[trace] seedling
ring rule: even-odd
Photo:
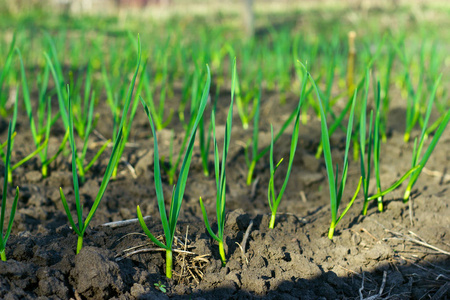
[[[226,199],[226,161],[229,149],[232,127],[233,108],[234,96],[234,89],[236,82],[236,58],[234,61],[232,72],[231,98],[230,107],[228,113],[225,130],[224,143],[222,153],[222,159],[220,169],[219,166],[219,152],[217,144],[215,122],[215,111],[213,111],[212,117],[214,152],[214,156],[215,174],[217,194],[216,195],[216,204],[217,224],[218,228],[217,235],[213,232],[209,223],[205,207],[201,196],[199,199],[204,220],[207,230],[211,237],[219,243],[219,251],[222,263],[222,267],[226,265],[226,260],[224,248],[225,209]]]
[[[247,130],[249,126],[249,123],[254,116],[256,112],[259,108],[259,102],[257,94],[257,90],[252,89],[249,92],[248,87],[244,87],[242,80],[240,80],[238,74],[236,74],[236,82],[234,85],[234,91],[236,95],[236,103],[237,111],[242,123],[243,129]],[[233,48],[229,45],[226,46],[228,50],[230,58],[235,56]],[[261,73],[259,73],[258,78],[260,85],[261,83]],[[251,110],[250,106],[251,101],[253,102]],[[247,92],[244,94],[244,90]],[[245,57],[243,60],[245,61]]]
[[[69,124],[67,112],[66,106],[67,108],[67,102],[66,97],[63,93],[63,91],[60,83],[62,79],[56,69],[50,57],[47,53],[44,53],[44,56],[49,67],[55,83],[55,87],[56,89],[58,102],[60,110],[60,115],[63,122],[64,127],[67,128],[69,127]],[[56,66],[60,65],[59,64],[56,59]]]
[[[211,120],[207,129],[205,129],[205,117],[203,117],[199,125],[200,152],[204,174],[204,175],[208,177],[210,173],[209,166],[209,162],[208,158],[209,154],[211,141],[213,126],[213,120],[212,122],[213,113],[211,116]],[[215,100],[213,106],[213,111],[215,111],[217,102]],[[218,93],[219,89],[220,88],[216,87],[216,100],[217,100]]]
[[[13,177],[12,179],[12,173],[15,169],[19,167],[32,158],[43,149],[47,145],[47,141],[46,141],[34,151],[18,162],[11,167],[8,168],[7,182],[11,184],[12,184]],[[15,98],[13,114],[11,122],[11,131],[14,132],[17,119],[18,105],[18,88],[17,86],[16,93],[16,98]],[[0,158],[2,159],[6,167],[6,162],[7,156],[3,150],[3,149],[6,145],[5,143],[4,145],[0,145]],[[15,132],[12,136],[11,144],[11,148],[13,148]]]
[[[186,123],[185,113],[185,109],[190,99],[190,113],[192,117],[198,105],[199,99],[199,93],[201,92],[199,84],[200,71],[197,69],[197,65],[195,65],[195,69],[192,75],[186,77],[186,82],[183,88],[182,96],[178,110],[178,115],[180,120],[185,128],[189,127],[188,126],[188,122]],[[186,70],[189,72],[189,69]]]
[[[134,101],[128,117],[129,106],[133,96],[136,80],[141,64],[141,46],[139,34],[138,37],[136,47],[138,52],[138,56],[135,71],[132,79],[128,87],[123,106],[122,120],[120,117],[121,107],[119,100],[119,96],[114,94],[107,76],[106,71],[103,65],[102,73],[107,94],[107,100],[113,114],[113,135],[112,140],[118,140],[116,135],[118,131],[117,127],[120,121],[120,126],[122,126],[123,141],[120,145],[119,152],[119,159],[114,167],[112,177],[115,178],[118,172],[118,165],[125,149],[125,146],[128,140],[133,120],[139,103],[138,101]],[[85,104],[86,116],[84,127],[90,130],[85,131],[88,136],[93,127],[93,115],[94,95],[92,95],[89,105]],[[81,153],[83,157],[79,157],[79,162],[80,174],[84,179],[84,174],[98,158],[103,151],[105,150],[109,143],[108,142],[102,146],[94,157],[92,161],[88,163],[86,167],[81,168],[85,155],[85,151]],[[64,94],[56,85],[60,108],[61,112],[65,110],[65,105]],[[59,82],[58,69],[54,67],[48,55],[46,55],[47,61],[48,61],[53,75],[56,81]],[[134,96],[138,97],[143,87],[144,81],[141,81]],[[68,127],[67,117],[64,117],[64,113],[61,114],[64,125]],[[125,93],[125,87],[122,87],[123,91],[121,95]],[[146,63],[143,67],[143,72],[145,72]],[[84,136],[86,146],[87,138]]]
[[[380,167],[380,127],[381,123],[380,94],[380,83],[378,80],[376,90],[375,88],[376,113],[373,132],[372,131],[372,124],[373,112],[371,113],[369,129],[369,145],[367,155],[367,173],[365,173],[364,162],[365,136],[365,118],[362,114],[360,119],[364,119],[361,123],[361,129],[360,133],[361,143],[361,172],[363,179],[364,203],[362,213],[363,215],[367,215],[368,205],[370,201],[376,199],[378,204],[378,209],[381,213],[384,209],[383,204],[383,197],[398,187],[416,168],[413,168],[408,171],[397,181],[384,191],[381,190]],[[370,174],[371,164],[370,157],[372,153],[372,146],[373,148],[373,154],[374,158],[373,163],[375,171],[377,190],[376,195],[369,197],[369,191],[368,193]],[[363,102],[363,109],[365,112],[366,101]]]
[[[258,150],[258,146],[259,140],[258,136],[259,132],[259,117],[261,92],[260,91],[258,98],[255,115],[253,121],[254,121],[252,138],[249,142],[245,150],[245,158],[247,166],[248,166],[247,181],[246,180],[247,185],[251,185],[253,181],[253,177],[257,162],[268,152],[270,151],[270,145],[266,146],[266,147],[259,151]],[[283,124],[279,131],[275,137],[273,142],[276,143],[293,120],[296,115],[297,110],[294,110],[288,118]],[[249,150],[251,145],[251,157],[250,159]]]
[[[49,76],[49,65],[47,64],[44,71],[44,76],[42,80],[42,85],[39,94],[39,100],[36,115],[36,119],[32,110],[32,106],[22,56],[20,50],[16,48],[16,51],[20,61],[22,84],[23,95],[25,107],[29,120],[30,128],[35,146],[36,148],[35,153],[39,154],[39,157],[41,161],[41,173],[43,178],[48,177],[48,166],[57,158],[64,148],[69,136],[68,130],[58,150],[51,158],[47,158],[48,150],[48,142],[50,135],[50,131],[51,127],[59,117],[57,113],[56,118],[52,118],[51,100],[50,96],[46,102],[45,97],[45,92],[47,88]],[[44,124],[45,112],[46,108],[47,110],[46,124]]]
[[[381,119],[381,115],[380,84],[379,80],[377,83],[377,87],[375,91],[376,110],[374,130],[373,136],[374,166],[375,174],[376,178],[377,192],[381,191],[380,167],[380,156],[381,136],[380,129],[382,125]],[[377,197],[378,209],[381,213],[384,209],[383,204],[383,197]]]
[[[389,89],[391,81],[391,72],[394,59],[395,55],[395,51],[391,48],[388,55],[388,60],[386,68],[386,72],[384,78],[385,78],[384,83],[384,94],[382,103],[382,107],[381,111],[382,113],[381,117],[380,130],[381,137],[384,142],[387,140],[387,122],[389,110],[390,102]]]
[[[334,120],[329,127],[328,131],[330,136],[339,128],[343,129],[344,133],[345,132],[345,128],[342,123],[345,117],[348,113],[351,108],[353,101],[353,94],[351,97],[350,96],[346,105],[341,112]],[[322,141],[321,141],[316,152],[316,157],[318,160],[321,156],[323,151],[323,146]],[[357,91],[361,90],[365,81],[364,78],[362,78],[355,89]],[[360,144],[355,141],[355,145],[356,147]],[[320,107],[319,109],[319,115],[320,113]],[[319,92],[320,94],[320,89]]]
[[[366,112],[368,88],[368,81],[369,75],[367,69],[366,78],[366,87],[364,99],[361,106],[360,125],[360,150],[361,174],[363,181],[364,202],[362,212],[363,215],[367,215],[368,205],[370,201],[376,199],[378,204],[378,209],[381,213],[384,209],[383,204],[383,197],[395,189],[410,175],[413,170],[410,170],[392,185],[384,191],[381,190],[380,167],[380,136],[381,115],[380,100],[380,84],[379,80],[375,89],[375,103],[376,107],[375,118],[373,122],[373,111],[371,111],[369,126],[368,150],[366,156]],[[369,185],[372,165],[374,167],[376,180],[377,192],[375,196],[369,196]],[[373,153],[373,162],[370,160]]]
[[[245,152],[245,156],[247,164],[249,169],[247,177],[247,185],[251,185],[251,184],[253,180],[253,175],[254,169],[256,166],[256,164],[259,159],[257,159],[258,153],[258,145],[259,123],[260,110],[261,90],[261,85],[260,88],[259,93],[257,99],[255,115],[253,121],[253,133],[251,142],[252,150],[252,160],[250,161],[248,153],[249,153],[248,149],[249,147],[248,145]]]
[[[412,164],[412,168],[403,175],[400,179],[387,189],[368,198],[368,201],[382,197],[395,189],[411,175],[402,201],[407,202],[409,199],[412,188],[420,175],[422,170],[427,162],[438,142],[441,136],[450,120],[450,110],[443,115],[442,121],[438,127],[424,155],[421,158],[421,152],[423,148],[425,140],[427,139],[427,133],[428,129],[427,126],[431,112],[437,88],[440,82],[441,76],[439,76],[435,83],[432,91],[430,95],[424,120],[423,121],[422,131],[419,142],[417,138],[415,139],[413,151]]]
[[[254,116],[256,110],[258,98],[257,95],[258,91],[254,89],[244,93],[242,86],[237,83],[236,86],[236,103],[238,114],[241,120],[244,131],[248,129],[250,121]],[[251,110],[250,106],[251,102],[253,102]]]
[[[6,256],[5,249],[7,241],[11,232],[12,226],[14,219],[15,214],[17,207],[19,192],[19,187],[16,187],[16,192],[10,214],[9,222],[6,231],[5,235],[3,235],[4,223],[5,219],[6,207],[6,201],[8,184],[8,180],[7,180],[9,172],[12,143],[12,121],[9,122],[8,131],[7,146],[5,166],[4,175],[4,180],[3,187],[1,208],[0,223],[0,258],[2,261],[6,261]]]
[[[138,105],[139,101],[134,101],[130,111],[130,115],[128,118],[128,113],[129,105],[133,96],[133,91],[135,86],[136,78],[138,74],[140,66],[141,60],[141,47],[140,38],[138,34],[138,46],[137,44],[138,52],[138,58],[134,75],[128,89],[124,107],[121,121],[119,126],[124,126],[119,130],[123,130],[123,141],[120,145],[119,152],[119,159],[114,163],[116,163],[113,170],[112,177],[116,178],[118,171],[118,166],[120,159],[122,156],[131,131],[131,128]],[[139,97],[143,82],[142,80],[138,87],[134,97],[138,98]],[[145,73],[146,63],[143,68],[143,72]],[[117,112],[117,106],[116,109]]]
[[[302,63],[302,65],[315,89],[317,98],[320,106],[321,122],[321,131],[322,129],[321,137],[328,178],[330,192],[331,222],[328,235],[329,239],[333,238],[335,227],[351,207],[356,198],[362,183],[362,178],[360,178],[356,191],[345,209],[338,218],[338,209],[342,199],[347,178],[348,172],[348,153],[351,140],[354,114],[354,109],[356,100],[357,90],[355,89],[347,128],[346,145],[344,155],[344,163],[341,181],[338,186],[338,167],[336,164],[336,174],[334,174],[329,136],[325,113],[317,86],[314,80],[305,67]]]
[[[152,117],[155,121],[155,123],[157,130],[161,130],[169,125],[172,119],[173,115],[173,110],[171,110],[169,115],[167,119],[164,119],[165,105],[165,101],[167,90],[168,81],[167,66],[167,55],[164,59],[164,64],[162,85],[159,100],[159,106],[156,106],[154,102],[153,95],[154,90],[152,89],[152,85],[150,81],[150,76],[149,72],[144,72],[143,75],[145,93],[148,99],[147,101]]]
[[[158,281],[158,283],[154,283],[155,288],[159,290],[164,293],[166,293],[167,292],[166,287],[165,285],[160,282],[162,281]]]
[[[366,117],[367,101],[369,89],[369,71],[367,68],[365,79],[365,88],[363,98],[361,105],[360,116],[359,131],[360,143],[359,151],[360,149],[360,163],[362,182],[364,198],[364,202],[362,214],[365,215],[367,214],[368,203],[369,193],[369,187],[372,167],[373,163],[371,159],[372,155],[372,149],[375,148],[374,151],[376,151],[375,141],[373,140],[378,140],[377,134],[373,132],[373,111],[371,111],[368,131],[369,135],[368,140],[367,154],[366,151]],[[377,170],[378,162],[374,159]],[[381,205],[381,212],[382,210],[382,203]],[[378,146],[378,141],[376,142]],[[379,116],[379,113],[376,114]]]
[[[67,90],[68,100],[69,108],[68,106],[69,136],[69,140],[72,153],[72,169],[73,183],[75,199],[78,224],[75,224],[73,219],[65,196],[61,187],[60,188],[60,196],[70,224],[78,237],[76,253],[78,254],[82,248],[84,234],[98,207],[105,192],[113,171],[113,169],[119,158],[119,152],[118,150],[122,142],[122,124],[125,116],[123,116],[111,155],[102,181],[99,190],[92,206],[85,221],[83,223],[83,205],[81,205],[77,169],[77,151],[75,143],[74,134],[72,103],[70,97],[70,91],[68,86]],[[131,102],[127,102],[126,107],[127,109]]]
[[[9,73],[11,67],[15,46],[16,38],[16,34],[14,34],[9,49],[7,56],[2,69],[0,73],[0,114],[3,118],[4,117],[8,114],[8,110],[6,106],[6,105],[8,98],[3,92],[3,84],[8,73]]]
[[[93,117],[94,106],[95,92],[93,92],[89,106],[88,116],[86,120],[84,135],[84,141],[82,151],[80,155],[77,155],[77,161],[76,159],[78,170],[79,170],[80,178],[81,183],[84,183],[85,179],[86,172],[90,169],[107,147],[110,144],[111,140],[107,140],[100,148],[91,160],[85,167],[84,161],[86,157],[89,141],[89,136],[93,129],[93,125],[94,115]]]
[[[394,45],[394,47],[404,66],[404,77],[403,81],[407,92],[406,113],[406,124],[404,137],[404,141],[408,143],[412,131],[417,123],[420,122],[423,128],[423,124],[421,118],[421,113],[425,108],[424,96],[423,95],[427,88],[426,86],[425,55],[425,48],[423,44],[421,45],[419,66],[419,70],[417,88],[414,90],[412,79],[412,72],[409,71],[410,64],[412,59],[407,57],[404,44],[402,42]]]
[[[274,168],[273,161],[273,152],[274,146],[273,127],[271,124],[271,133],[270,156],[270,178],[268,186],[268,198],[269,206],[271,210],[271,217],[269,225],[269,228],[273,229],[274,227],[277,210],[280,203],[285,190],[287,186],[291,171],[298,142],[299,131],[300,121],[300,113],[301,109],[306,93],[307,76],[303,76],[303,80],[299,102],[295,111],[296,113],[296,118],[294,124],[294,129],[292,134],[290,152],[288,167],[284,182],[280,191],[277,196],[276,194],[274,182],[274,176],[276,171],[278,167],[281,163],[283,159],[282,158]]]
[[[168,163],[169,167],[165,167],[166,157],[161,157],[163,164],[162,166],[168,176],[170,186],[173,184],[177,171],[182,159],[182,156],[186,148],[188,142],[189,134],[193,127],[196,119],[197,113],[199,106],[199,100],[195,99],[198,97],[194,97],[191,102],[191,109],[189,122],[184,126],[185,130],[185,134],[182,142],[180,150],[177,155],[175,161],[174,159],[173,150],[174,132],[173,130],[169,145],[169,156]],[[200,133],[200,139],[204,138],[203,123],[203,117],[200,122],[199,126],[202,131]],[[201,149],[206,148],[201,145]],[[203,153],[203,155],[207,155],[207,153]],[[206,152],[206,149],[202,150]]]
[[[427,127],[436,93],[437,88],[440,82],[442,75],[440,75],[435,82],[434,86],[429,98],[427,109],[423,123],[422,128],[421,136],[419,142],[416,137],[414,143],[414,147],[412,161],[412,168],[416,170],[412,174],[409,180],[404,196],[403,201],[406,202],[408,201],[412,188],[416,182],[438,142],[441,136],[450,120],[450,109],[445,113],[442,121],[436,131],[430,144],[422,157],[421,158],[421,154],[427,135]]]
[[[144,220],[139,206],[137,206],[137,215],[141,226],[148,237],[158,246],[166,250],[166,278],[172,278],[172,249],[176,226],[181,207],[190,167],[197,128],[202,117],[207,103],[211,81],[209,67],[207,67],[207,80],[204,87],[202,96],[195,122],[192,128],[186,152],[183,161],[178,179],[172,194],[169,215],[169,219],[167,217],[162,186],[158,146],[155,128],[150,110],[144,100],[141,97],[141,102],[148,117],[154,139],[154,177],[157,200],[160,213],[161,220],[166,241],[166,244],[164,244],[154,237],[154,236],[149,230]]]

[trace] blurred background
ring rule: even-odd
[[[314,0],[0,0],[0,10],[4,26],[10,26],[15,24],[9,22],[18,18],[37,14],[43,16],[66,16],[70,15],[74,17],[84,15],[118,17],[118,22],[123,22],[130,18],[142,18],[148,21],[166,19],[176,17],[195,17],[200,16],[213,18],[218,17],[234,17],[236,22],[240,17],[240,23],[250,35],[256,27],[264,25],[264,16],[268,17],[281,14],[287,16],[308,12],[338,13],[345,18],[351,18],[354,23],[360,18],[364,18],[367,14],[384,12],[388,17],[392,13],[406,13],[410,21],[429,21],[434,23],[447,24],[450,17],[450,1],[446,0]],[[387,18],[380,18],[380,25],[392,22]]]

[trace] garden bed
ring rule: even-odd
[[[113,298],[128,299],[199,298],[212,299],[265,297],[270,298],[295,299],[365,299],[380,293],[381,298],[402,299],[449,298],[448,282],[450,263],[448,250],[449,180],[445,173],[449,158],[450,133],[445,132],[426,167],[430,171],[422,174],[414,190],[412,201],[405,204],[401,201],[401,192],[394,191],[385,198],[385,212],[378,212],[375,203],[370,204],[368,216],[361,216],[362,198],[358,199],[339,225],[332,241],[327,236],[330,218],[329,197],[323,160],[315,160],[314,153],[320,141],[320,123],[312,115],[308,125],[300,125],[300,139],[288,188],[279,208],[275,228],[268,229],[270,216],[267,202],[268,156],[258,163],[254,186],[247,186],[243,145],[248,132],[242,129],[236,113],[227,168],[227,218],[225,231],[227,266],[221,267],[217,244],[208,234],[202,219],[198,198],[203,197],[209,215],[213,216],[215,208],[215,183],[213,177],[204,177],[199,155],[195,151],[176,234],[179,241],[175,248],[189,252],[175,253],[173,280],[167,280],[164,275],[165,264],[164,253],[148,240],[138,222],[104,224],[136,218],[136,206],[140,205],[150,230],[156,234],[162,234],[153,180],[153,145],[148,121],[141,110],[134,121],[132,147],[127,148],[126,159],[136,169],[137,179],[131,176],[125,164],[121,164],[118,178],[112,181],[85,237],[84,248],[75,256],[77,237],[69,227],[57,189],[61,186],[69,201],[73,203],[72,181],[69,161],[63,157],[56,162],[48,178],[42,179],[33,161],[14,171],[14,184],[20,187],[18,210],[11,235],[6,248],[8,262],[0,262],[0,298],[7,299],[46,297],[52,298],[99,299]],[[403,143],[399,118],[392,117],[389,126],[390,134],[386,143],[382,144],[382,182],[391,183],[409,169],[412,145]],[[267,146],[270,140],[269,121],[277,129],[296,105],[296,95],[291,95],[283,106],[277,105],[276,95],[263,93],[261,112],[260,145]],[[80,190],[82,200],[89,208],[96,195],[107,160],[103,159],[93,170]],[[29,152],[31,134],[23,132],[16,137],[14,157]],[[332,140],[333,157],[338,160],[343,156],[344,134],[336,133]],[[289,155],[290,135],[285,133],[277,145],[276,160]],[[348,189],[353,191],[359,178],[359,163],[351,161]],[[162,130],[158,134],[161,155],[167,154],[169,132]],[[217,124],[225,124],[226,108],[218,110]],[[19,115],[17,130],[27,126],[26,115]],[[0,130],[0,140],[5,140],[7,126],[3,121]],[[125,255],[124,251],[137,246],[138,253]],[[227,103],[229,93],[224,93],[218,103]],[[109,128],[106,123],[99,123],[98,132]],[[165,194],[170,195],[171,187],[164,183]],[[394,105],[393,112],[405,109]],[[106,107],[99,106],[98,111],[107,111]],[[286,171],[281,164],[280,174]],[[283,178],[276,178],[279,185]]]

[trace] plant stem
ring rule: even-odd
[[[76,254],[77,254],[81,251],[83,244],[83,236],[81,235],[78,236],[77,245],[77,249]]]
[[[411,187],[412,186],[408,185],[404,194],[403,201],[404,203],[408,202],[410,195],[411,191]]]
[[[270,230],[271,229],[275,228],[274,227],[275,222],[276,214],[272,213],[269,225]]]
[[[367,199],[366,201],[364,201],[362,213],[362,215],[365,215],[363,216],[367,215],[368,205],[369,203]]]
[[[383,205],[382,201],[379,200],[383,198],[381,197],[379,197],[378,200],[378,208],[379,212],[383,212]]]
[[[247,179],[247,184],[249,187],[252,183],[253,175],[256,164],[256,162],[254,159],[249,167],[249,169]]]
[[[331,240],[333,238],[335,227],[336,224],[333,222],[332,222],[329,229],[328,238]]]
[[[315,154],[316,159],[320,159],[323,149],[323,147],[322,143],[320,143],[317,149],[316,156]]]
[[[404,135],[404,142],[408,142],[410,137],[410,133],[408,132],[407,131]]]
[[[45,178],[47,177],[48,173],[48,167],[47,165],[43,165],[42,167],[41,174],[42,172],[42,177]]]
[[[225,267],[226,265],[226,261],[224,248],[223,241],[220,241],[219,244],[219,251],[222,263],[222,267]]]
[[[381,196],[377,198],[378,206],[378,208],[379,212],[383,212],[384,208],[383,207],[383,197]],[[378,187],[377,192],[377,193],[381,193],[381,191]]]
[[[5,250],[1,251],[0,252],[0,257],[2,261],[6,261],[6,257]]]
[[[166,277],[170,279],[172,278],[172,250],[170,249],[166,249]]]

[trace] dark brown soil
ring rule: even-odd
[[[173,281],[165,278],[165,256],[145,235],[137,222],[119,227],[106,226],[102,224],[136,218],[136,206],[140,204],[151,232],[162,234],[153,180],[153,152],[148,121],[141,110],[135,120],[130,142],[136,145],[127,149],[125,158],[136,170],[138,176],[135,180],[123,164],[118,179],[110,182],[107,191],[86,235],[82,251],[75,256],[76,236],[69,226],[57,189],[62,187],[75,212],[69,157],[61,157],[52,167],[51,176],[41,180],[37,158],[14,172],[14,184],[20,186],[20,198],[12,234],[7,245],[7,262],[0,262],[0,299],[70,299],[164,299],[169,297],[196,299],[259,298],[286,299],[366,299],[381,292],[380,299],[450,299],[449,221],[450,187],[447,172],[449,158],[450,132],[445,131],[426,168],[437,173],[423,173],[415,186],[412,203],[404,204],[401,200],[404,186],[385,198],[385,212],[379,213],[375,205],[370,206],[368,216],[361,216],[362,199],[358,199],[339,225],[332,242],[327,236],[330,219],[328,184],[323,160],[316,160],[314,156],[320,137],[320,123],[313,115],[306,125],[301,125],[300,139],[289,184],[280,206],[275,228],[270,230],[267,198],[268,156],[258,163],[255,175],[258,179],[255,187],[248,187],[245,182],[247,170],[245,163],[243,147],[251,135],[251,129],[244,131],[235,113],[232,141],[227,168],[227,197],[226,252],[228,261],[226,267],[221,267],[217,243],[210,238],[203,223],[198,198],[202,195],[210,217],[215,217],[215,185],[213,175],[208,178],[203,175],[199,154],[195,150],[184,201],[177,228],[178,250],[188,250],[189,254],[176,253]],[[401,119],[395,116],[390,121],[391,133],[386,144],[382,144],[382,184],[387,187],[409,169],[413,143],[404,144]],[[260,148],[268,146],[271,122],[277,130],[296,104],[298,96],[290,95],[286,104],[280,106],[276,95],[265,94],[261,111]],[[106,154],[88,175],[88,181],[80,188],[86,215],[96,195],[108,158]],[[33,150],[26,115],[19,116],[13,159],[15,163]],[[351,161],[344,207],[354,190],[359,177],[359,162]],[[342,163],[344,135],[339,131],[331,137],[334,160]],[[107,137],[111,135],[109,109],[103,104],[96,109],[103,115],[98,131]],[[289,129],[276,146],[276,160],[289,155],[290,133]],[[164,130],[159,133],[161,155],[168,155],[170,131]],[[223,136],[226,109],[222,109],[217,118],[219,141]],[[64,131],[55,127],[51,152],[59,143]],[[286,162],[277,172],[276,184],[281,185],[286,169]],[[172,188],[163,177],[164,190],[168,205]],[[127,256],[124,251],[137,246],[147,249]],[[0,123],[0,141],[6,139],[6,123]],[[219,106],[225,108],[230,95],[225,93]],[[164,284],[167,292],[162,292],[155,284]],[[172,127],[178,134],[182,127],[174,123]],[[247,230],[249,234],[246,244],[242,241]],[[12,199],[13,187],[7,199]]]

